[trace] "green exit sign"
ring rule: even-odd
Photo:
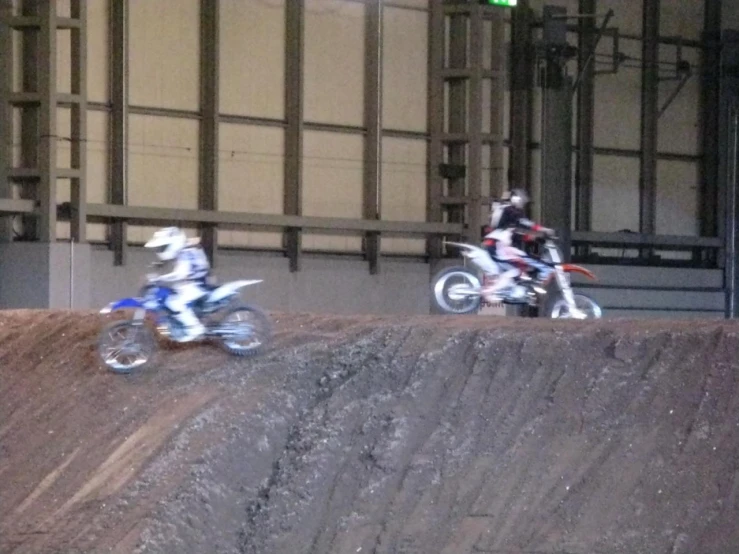
[[[491,5],[496,5],[500,6],[513,7],[517,6],[517,0],[487,0],[487,3]]]

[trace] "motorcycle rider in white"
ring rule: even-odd
[[[188,240],[184,232],[176,227],[167,227],[156,231],[152,237],[144,246],[155,250],[159,259],[165,262],[174,260],[174,266],[171,272],[159,276],[156,281],[172,288],[173,292],[166,300],[166,306],[174,313],[174,317],[183,325],[185,334],[181,340],[183,342],[191,341],[200,337],[206,330],[189,305],[209,292],[205,287],[205,281],[210,271],[210,264],[205,253],[199,244],[199,239]]]
[[[483,245],[492,258],[508,262],[512,267],[496,277],[488,273],[488,282],[482,291],[483,295],[488,298],[494,298],[507,290],[522,273],[521,267],[532,267],[538,270],[536,286],[544,282],[551,275],[553,268],[529,255],[522,250],[513,246],[513,234],[516,229],[525,228],[537,232],[542,232],[551,236],[555,234],[554,230],[542,226],[525,217],[524,209],[529,200],[528,195],[521,189],[512,189],[503,202],[494,203],[491,215],[490,230],[484,237]],[[571,312],[572,317],[579,318],[584,317],[584,313],[574,308]],[[542,288],[537,289],[543,293]]]

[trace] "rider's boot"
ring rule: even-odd
[[[190,311],[183,311],[173,315],[183,326],[183,336],[177,340],[180,342],[187,342],[192,341],[202,336],[205,332],[205,328],[195,315]]]

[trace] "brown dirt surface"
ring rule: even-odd
[[[259,358],[239,360],[207,344],[164,348],[151,366],[127,377],[108,372],[97,360],[94,341],[106,318],[97,314],[56,311],[0,311],[0,554],[42,553],[425,554],[634,554],[728,554],[739,550],[739,322],[602,321],[598,323],[443,316],[367,317],[271,314],[277,328],[274,343]]]

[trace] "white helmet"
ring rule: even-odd
[[[510,202],[516,207],[522,210],[529,201],[529,198],[526,192],[523,189],[517,188],[510,191]]]
[[[181,250],[186,246],[187,240],[186,234],[176,227],[167,227],[156,231],[152,237],[144,246],[148,248],[156,249],[156,255],[163,261],[168,261],[174,259]]]

